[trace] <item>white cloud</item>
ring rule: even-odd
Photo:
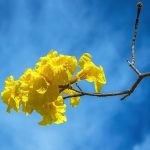
[[[5,36],[1,35],[0,37],[4,55],[0,56],[0,57],[5,57],[4,62],[8,60],[8,64],[1,66],[1,79],[0,83],[6,78],[6,74],[12,73],[16,77],[27,67],[33,66],[38,57],[42,54],[45,55],[49,48],[60,48],[59,52],[66,54],[76,54],[84,52],[88,46],[88,52],[93,54],[94,61],[98,64],[103,63],[107,70],[108,76],[107,90],[116,91],[129,83],[131,80],[129,76],[131,74],[128,70],[127,64],[124,59],[120,62],[121,53],[120,52],[120,45],[123,44],[123,33],[119,31],[117,32],[112,30],[106,22],[102,20],[102,13],[98,14],[97,19],[102,21],[97,25],[100,31],[95,31],[96,33],[94,43],[85,39],[90,35],[90,31],[95,30],[95,24],[97,24],[94,17],[90,20],[89,16],[85,17],[88,13],[91,7],[87,8],[81,1],[76,8],[76,3],[62,2],[53,0],[44,2],[43,6],[36,21],[32,23],[28,6],[24,0],[24,2],[18,1],[16,5],[14,14],[8,34]],[[0,123],[1,127],[0,131],[1,135],[0,141],[0,145],[3,145],[3,149],[41,150],[61,150],[59,149],[71,150],[76,147],[80,147],[84,149],[93,148],[95,144],[103,148],[104,144],[108,147],[115,149],[118,141],[122,141],[121,137],[115,137],[112,135],[113,141],[108,141],[107,137],[111,137],[107,130],[111,125],[109,122],[118,111],[118,107],[123,104],[112,100],[110,101],[100,101],[96,98],[81,97],[82,101],[78,108],[67,110],[68,120],[66,124],[62,125],[45,127],[41,127],[37,125],[38,120],[36,115],[32,114],[29,118],[22,115],[13,113],[9,115],[5,112],[4,104],[1,104],[1,111],[0,109],[1,116]],[[138,150],[143,145],[136,145],[134,150]],[[72,51],[73,46],[76,51]],[[5,142],[1,140],[5,138]],[[6,141],[10,141],[11,145]],[[87,144],[91,145],[88,148]],[[48,49],[42,50],[47,47]],[[82,49],[83,47],[83,51],[79,51]],[[87,86],[86,89],[90,89]],[[91,13],[93,13],[93,9]]]
[[[133,150],[150,150],[150,135],[148,135],[144,138],[143,142],[140,143],[135,145],[133,148]]]

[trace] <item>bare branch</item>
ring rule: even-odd
[[[141,72],[129,61],[127,61],[129,65],[135,73],[139,76],[141,75]]]
[[[145,77],[146,77],[150,76],[150,72],[147,72],[140,75],[144,78]]]
[[[135,90],[139,84],[144,78],[149,77],[150,77],[150,72],[141,73],[135,66],[134,63],[135,65],[135,44],[138,30],[139,18],[141,10],[141,9],[143,5],[141,2],[138,2],[137,5],[138,9],[137,10],[137,15],[135,23],[134,35],[132,41],[132,58],[131,62],[129,61],[127,61],[132,70],[136,73],[138,77],[136,81],[133,84],[128,90],[116,92],[108,93],[93,93],[85,92],[79,87],[77,83],[76,84],[76,85],[79,90],[77,90],[71,87],[71,89],[75,91],[76,93],[77,91],[77,94],[65,96],[63,98],[65,99],[73,97],[86,96],[91,96],[102,97],[119,96],[124,96],[120,99],[123,100],[132,94]],[[73,82],[71,83],[76,83],[74,82]],[[68,86],[69,85],[65,86],[68,87]]]
[[[135,24],[134,33],[132,41],[132,60],[131,62],[134,66],[135,60],[135,44],[138,30],[139,18],[141,10],[141,9],[143,5],[141,2],[138,2],[137,5],[138,9],[137,10],[137,15]]]
[[[95,93],[81,92],[78,91],[79,93],[72,95],[64,96],[63,99],[65,99],[73,97],[86,96],[90,96],[103,97],[117,96],[121,95],[128,94],[128,91],[124,91],[111,93]],[[77,91],[76,89],[75,91]]]
[[[76,83],[76,87],[81,91],[82,91],[81,87],[77,84],[79,83]]]
[[[124,95],[121,99],[121,100],[125,100],[124,99],[132,94],[142,80],[143,79],[146,77],[149,77],[150,76],[150,72],[145,72],[147,73],[141,73],[140,77],[139,75],[138,78],[134,83],[129,90],[122,91],[118,92],[106,93],[90,93],[82,91],[77,90],[72,88],[72,90],[76,91],[77,93],[77,94],[65,96],[63,98],[65,99],[73,97],[84,96],[91,96],[104,97],[117,96]]]

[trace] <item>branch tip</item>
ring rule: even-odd
[[[143,7],[143,3],[142,2],[138,2],[137,5],[138,9],[139,8]]]
[[[129,95],[128,94],[124,96],[120,99],[122,101],[126,99]]]

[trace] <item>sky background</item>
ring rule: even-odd
[[[136,6],[137,0],[128,0],[124,1],[118,0],[0,0],[0,92],[4,87],[4,82],[7,77],[12,75],[17,79],[24,71],[27,67],[33,67],[40,57],[45,55],[52,49],[56,49],[60,54],[75,55],[78,59],[83,53],[88,52],[92,54],[95,64],[104,66],[107,82],[103,89],[103,92],[108,92],[128,89],[136,79],[136,76],[125,61],[131,57],[131,41],[133,34],[134,25],[136,14]],[[146,78],[138,87],[133,94],[124,101],[120,101],[120,97],[99,98],[93,97],[82,97],[80,105],[75,108],[70,108],[68,105],[66,114],[69,120],[65,123],[60,125],[40,126],[36,123],[41,119],[36,113],[32,113],[28,118],[22,113],[5,113],[6,105],[0,102],[0,149],[3,150],[78,150],[150,150],[150,91],[149,93],[150,78]],[[142,11],[136,47],[136,65],[142,72],[150,71],[150,65],[149,61],[150,55],[150,12],[150,1],[143,0],[144,6]],[[86,91],[93,91],[93,86],[82,82],[81,87]]]

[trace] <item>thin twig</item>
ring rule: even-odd
[[[139,76],[141,75],[141,72],[129,61],[127,61],[129,65],[135,73]]]
[[[77,84],[79,83],[77,83],[75,84],[77,88],[81,91],[82,91],[81,87]]]
[[[135,44],[138,30],[139,18],[141,10],[141,9],[143,5],[141,2],[138,2],[137,5],[138,9],[137,10],[137,15],[135,24],[134,33],[132,41],[132,60],[131,62],[134,66],[135,60]]]
[[[76,94],[72,95],[64,96],[63,99],[65,99],[73,97],[86,96],[90,96],[103,97],[117,96],[121,95],[128,94],[128,91],[123,91],[119,92],[107,93],[103,93],[97,94],[99,93],[95,93],[81,92],[83,93],[80,92]]]

